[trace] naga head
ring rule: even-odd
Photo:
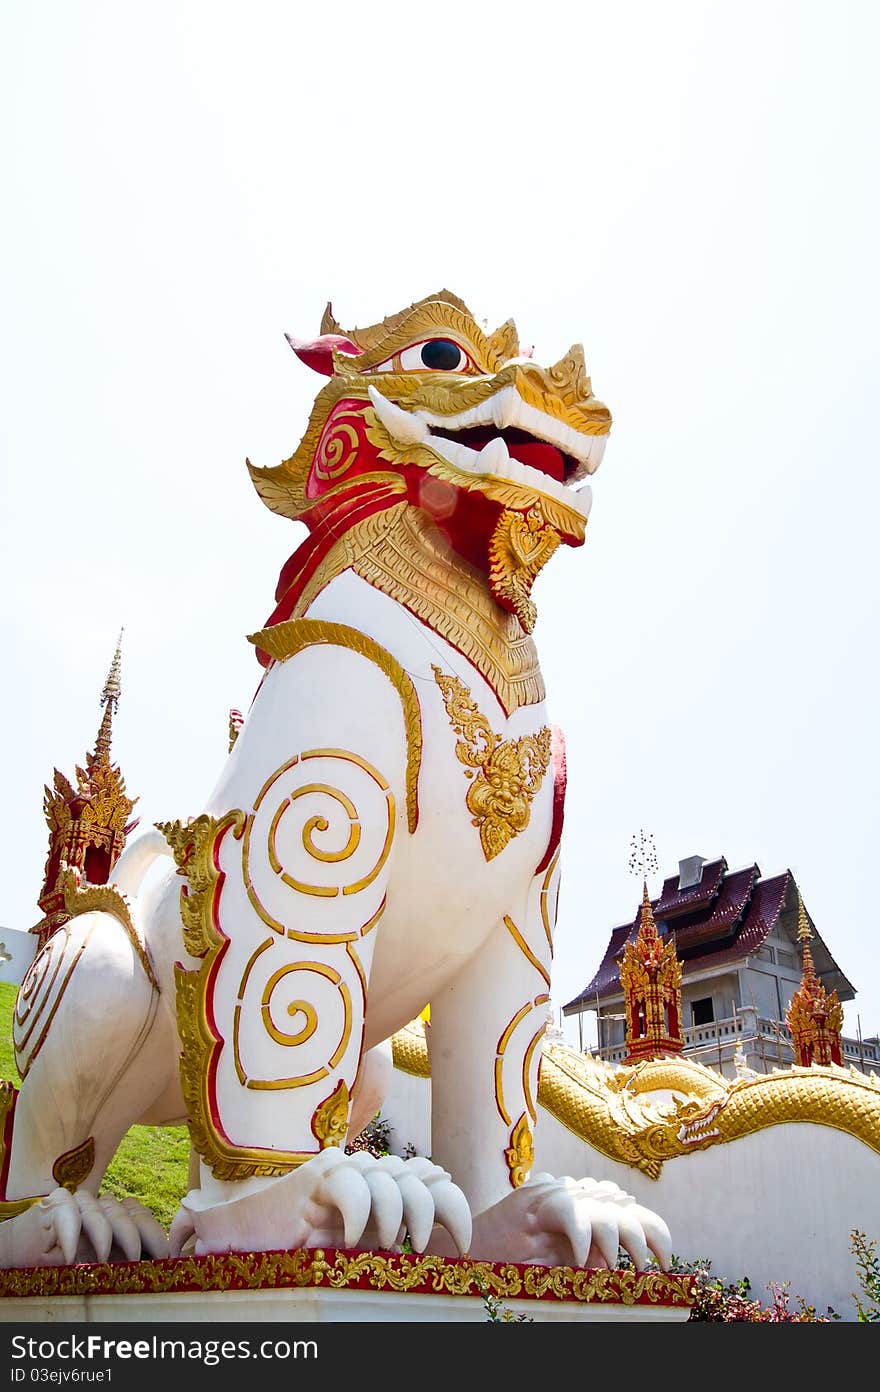
[[[575,344],[556,365],[543,369],[521,350],[512,320],[486,334],[460,299],[444,289],[371,327],[344,331],[327,308],[317,340],[287,340],[301,361],[330,378],[317,396],[305,434],[296,452],[279,466],[263,469],[247,465],[260,497],[272,511],[302,521],[314,532],[329,529],[338,537],[363,517],[402,501],[424,510],[459,554],[484,573],[497,604],[516,615],[527,633],[534,627],[535,610],[529,594],[535,576],[560,544],[581,545],[592,498],[586,479],[600,464],[611,422],[609,410],[593,396],[581,346]]]

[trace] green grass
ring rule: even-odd
[[[187,1182],[189,1151],[189,1136],[187,1127],[134,1126],[127,1133],[105,1175],[101,1189],[120,1197],[133,1196],[146,1205],[167,1230],[188,1187]]]
[[[189,1137],[186,1127],[133,1126],[125,1136],[102,1182],[101,1189],[118,1197],[133,1196],[146,1205],[167,1229],[187,1188]],[[12,1043],[12,1018],[17,988],[9,983],[0,983],[0,1077],[20,1086],[20,1076],[15,1065]]]
[[[12,1081],[18,1086],[21,1078],[15,1065],[12,1043],[12,1020],[17,988],[9,983],[0,983],[0,1079]]]

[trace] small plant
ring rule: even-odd
[[[751,1282],[747,1276],[733,1282],[725,1282],[720,1278],[711,1276],[711,1262],[704,1258],[689,1263],[674,1257],[671,1270],[681,1273],[689,1273],[694,1276],[696,1293],[689,1317],[690,1322],[831,1322],[841,1319],[829,1306],[826,1314],[821,1315],[800,1296],[791,1296],[788,1283],[770,1282],[767,1288],[771,1296],[771,1303],[766,1306],[752,1297]],[[793,1298],[795,1302],[795,1308],[790,1307]]]
[[[858,1313],[858,1322],[880,1322],[880,1258],[877,1254],[877,1242],[858,1229],[853,1229],[850,1234],[851,1247],[856,1259],[857,1275],[863,1299],[853,1293]]]
[[[390,1122],[384,1119],[377,1113],[358,1135],[345,1145],[345,1153],[350,1154],[360,1151],[367,1151],[375,1157],[380,1158],[390,1153],[390,1137],[391,1127]]]
[[[508,1323],[517,1322],[534,1322],[532,1318],[524,1313],[516,1314],[504,1305],[502,1301],[491,1293],[484,1279],[478,1278],[476,1282],[481,1295],[487,1321]]]

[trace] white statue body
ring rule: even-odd
[[[564,784],[561,739],[548,723],[532,640],[531,580],[558,544],[582,540],[587,504],[568,504],[564,490],[597,465],[611,417],[592,395],[577,350],[547,373],[517,355],[508,325],[489,340],[446,292],[373,329],[320,339],[335,369],[296,457],[278,470],[252,471],[262,496],[274,510],[309,519],[324,548],[299,563],[270,624],[253,639],[268,669],[215,788],[196,821],[168,824],[131,845],[116,864],[112,899],[96,907],[87,884],[70,889],[71,920],[43,947],[21,987],[14,1037],[24,1081],[14,1111],[0,1254],[4,1266],[73,1260],[74,1254],[165,1252],[164,1233],[140,1206],[96,1196],[106,1166],[130,1124],[188,1122],[201,1171],[170,1232],[172,1253],[310,1246],[396,1247],[408,1231],[414,1248],[490,1259],[615,1266],[620,1245],[642,1266],[651,1250],[664,1267],[671,1258],[666,1225],[612,1184],[530,1174],[541,1040],[547,1022]],[[388,1065],[387,1040],[429,1005],[433,1157],[408,1160],[345,1153],[344,1145],[376,1111]],[[426,343],[467,355],[462,373],[407,366]],[[479,451],[449,437],[460,417],[498,442]],[[143,878],[151,860],[172,848],[178,866],[157,884]],[[568,463],[543,477],[534,444]],[[297,345],[306,362],[321,348]]]

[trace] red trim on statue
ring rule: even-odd
[[[564,733],[560,727],[551,725],[551,743],[554,772],[553,805],[552,823],[549,844],[541,861],[534,874],[540,874],[548,867],[561,841],[564,818],[564,809],[567,781],[567,766]]]
[[[15,1106],[19,1096],[18,1090],[10,1083],[5,1083],[5,1090],[11,1091],[12,1099],[5,1117],[2,1138],[2,1168],[0,1168],[0,1198],[7,1200],[7,1188],[11,1157]]]

